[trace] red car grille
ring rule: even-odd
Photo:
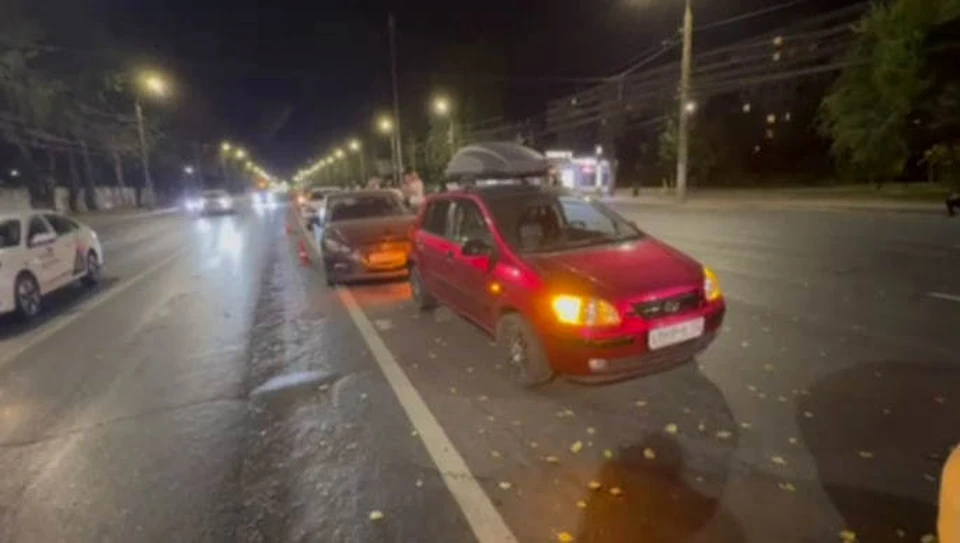
[[[703,300],[700,291],[694,291],[674,296],[652,301],[648,301],[634,304],[633,308],[636,315],[648,320],[652,320],[669,316],[679,315],[688,312],[692,311],[701,307]]]

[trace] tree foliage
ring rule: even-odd
[[[874,4],[855,27],[855,40],[846,57],[847,65],[832,89],[822,102],[818,122],[821,133],[830,138],[832,155],[843,164],[867,179],[878,183],[902,174],[910,153],[907,138],[909,117],[917,110],[930,82],[925,63],[925,39],[934,25],[957,15],[960,11],[959,0],[893,0]]]

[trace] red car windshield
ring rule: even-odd
[[[643,238],[644,234],[634,226],[598,202],[571,195],[566,196],[538,193],[524,196],[511,195],[487,199],[487,205],[502,236],[515,251],[522,253],[552,252]]]

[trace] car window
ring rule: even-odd
[[[644,233],[599,202],[572,195],[545,193],[534,193],[520,197],[501,197],[489,199],[487,203],[499,232],[514,249],[520,252],[544,252],[565,250],[642,238]]]
[[[462,244],[471,239],[479,239],[490,242],[491,236],[480,207],[475,202],[465,199],[460,199],[455,202],[455,208],[453,218],[453,229],[452,236],[458,243]]]
[[[75,223],[61,216],[49,214],[43,216],[51,226],[59,237],[76,231]]]
[[[600,212],[596,206],[584,201],[575,199],[561,198],[560,203],[564,217],[567,223],[573,227],[591,231],[601,232],[608,235],[616,235],[618,232],[617,224],[608,216]]]
[[[10,220],[0,221],[0,249],[7,248],[18,247],[21,242],[21,223],[19,219],[8,219]]]
[[[449,213],[451,202],[450,200],[443,199],[431,201],[425,212],[422,228],[425,231],[438,236],[446,236],[447,230],[447,220]]]
[[[28,240],[32,239],[35,235],[40,234],[51,233],[50,228],[45,221],[38,216],[32,216],[29,222],[28,231]]]
[[[399,199],[391,194],[369,194],[331,198],[328,203],[327,220],[333,222],[337,221],[384,217],[404,214],[406,211]]]

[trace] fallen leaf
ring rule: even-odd
[[[887,408],[883,408],[882,413],[885,415],[889,415],[892,413],[891,409]]]
[[[669,434],[676,434],[678,431],[678,426],[674,423],[670,423],[665,426],[664,431]]]
[[[635,402],[635,405],[638,407],[644,407],[648,405],[648,402],[643,400],[639,400]]]
[[[742,341],[741,343],[741,347],[744,348],[745,348],[749,347],[750,343],[747,341]]]
[[[930,482],[936,482],[937,478],[933,475],[928,473],[924,473],[923,475],[924,479]]]
[[[705,480],[704,479],[703,477],[698,475],[698,476],[695,477],[695,481],[699,483],[701,483]]]
[[[532,441],[528,443],[531,448],[536,448],[538,447],[538,443],[534,441]]]
[[[575,441],[569,448],[570,452],[575,454],[580,452],[584,444],[580,441]]]
[[[559,459],[555,456],[549,455],[543,458],[548,463],[559,464]]]
[[[788,401],[787,397],[781,395],[779,396],[778,397],[778,401],[782,403],[786,403]]]
[[[775,464],[783,466],[787,465],[786,461],[783,457],[779,456],[774,456],[772,457],[771,458],[771,462]]]
[[[496,450],[492,450],[490,453],[490,455],[494,458],[501,458],[502,456],[500,452]]]
[[[486,432],[485,428],[483,428],[481,427],[477,429],[477,433],[482,435],[483,434],[487,433]]]
[[[457,391],[456,387],[450,387],[449,390],[451,394],[456,394],[457,392]]]
[[[756,392],[757,391],[757,387],[753,385],[747,385],[748,390],[752,392]]]
[[[724,440],[730,438],[732,435],[731,431],[721,430],[715,433],[715,436],[719,439]]]
[[[769,363],[763,365],[763,369],[768,372],[770,372],[774,370],[774,365]]]
[[[858,454],[861,458],[866,459],[870,459],[874,458],[874,453],[871,451],[859,451]]]
[[[574,411],[569,409],[565,409],[563,412],[565,417],[570,417],[574,416]]]
[[[644,457],[649,460],[652,460],[656,458],[656,452],[651,448],[644,448],[643,453]]]
[[[472,373],[474,372],[474,368],[471,366],[469,367],[467,367],[466,370],[467,373]]]
[[[489,400],[489,397],[485,395],[480,395],[477,399],[481,402],[485,402]]]
[[[594,490],[598,490],[603,486],[599,482],[591,480],[587,485],[589,489]]]
[[[906,531],[903,529],[899,528],[895,530],[895,534],[896,534],[898,538],[902,539],[906,537]]]
[[[575,540],[573,536],[567,532],[559,532],[557,535],[557,540],[561,543],[571,543]]]
[[[592,427],[588,427],[586,430],[587,434],[591,435],[595,434],[596,430]]]
[[[522,424],[523,423],[519,420],[517,420],[515,419],[511,421],[511,425],[516,426],[521,426]]]
[[[418,488],[423,486],[423,481],[420,479],[419,479],[415,482],[415,486],[418,487]]]
[[[757,397],[762,400],[767,398],[765,397],[767,397],[766,393],[761,392],[757,394]]]
[[[920,543],[937,543],[938,539],[936,538],[938,537],[933,534],[928,533],[928,534],[923,535],[920,539]]]
[[[809,419],[812,418],[813,418],[813,413],[810,411],[804,411],[804,417]]]
[[[414,430],[412,431],[411,432],[411,436],[416,437],[419,435],[418,431]]]
[[[706,430],[706,426],[704,422],[700,422],[698,426],[698,430],[701,432],[703,432]]]
[[[613,457],[613,451],[609,449],[605,449],[603,452],[603,456],[607,459],[612,459]]]
[[[576,503],[577,508],[581,509],[585,509],[587,506],[586,502],[583,500],[578,500]]]
[[[752,426],[752,424],[748,422],[741,422],[740,425],[743,429],[750,429]]]
[[[609,494],[615,497],[618,497],[623,495],[623,490],[618,487],[613,487],[608,490]]]
[[[378,510],[374,510],[369,513],[369,519],[372,521],[378,521],[384,518],[384,514],[380,511]]]
[[[856,533],[850,530],[843,530],[838,533],[841,540],[845,542],[850,543],[857,541],[857,537]]]
[[[498,483],[498,486],[503,490],[509,490],[512,486],[511,482],[502,481]]]
[[[367,393],[363,393],[360,395],[360,399],[362,400],[366,400],[368,396]]]
[[[681,411],[685,414],[692,414],[693,412],[691,408],[686,407]]]
[[[492,415],[489,415],[486,417],[488,421],[492,422],[496,420],[496,417]]]
[[[798,443],[798,439],[795,437],[790,437],[789,439],[788,437],[788,442],[793,445],[797,445]]]

